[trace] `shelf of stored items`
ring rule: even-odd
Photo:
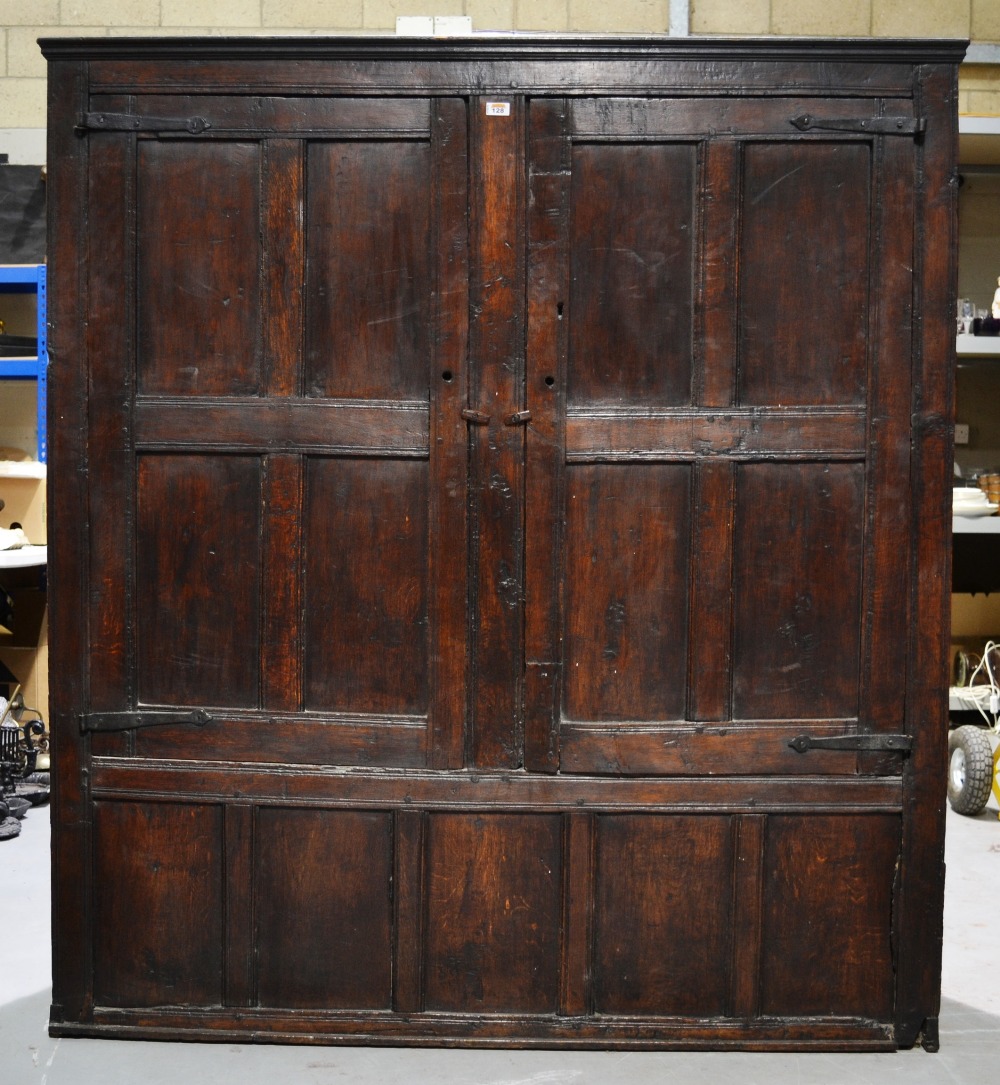
[[[992,516],[975,517],[953,516],[953,534],[1000,534],[1000,516],[994,515]]]
[[[956,353],[960,361],[964,358],[971,357],[1000,357],[1000,337],[990,336],[980,336],[969,334],[961,334],[956,337]]]
[[[956,339],[956,353],[960,362],[965,358],[976,357],[986,358],[991,357],[1000,358],[1000,337],[992,336],[980,336],[969,334],[959,334]]]
[[[0,380],[27,379],[36,381],[36,407],[38,440],[37,461],[44,463],[47,458],[46,411],[48,354],[47,349],[47,282],[45,265],[0,265],[0,293],[35,293],[37,316],[37,343],[36,354],[19,357],[0,357]]]

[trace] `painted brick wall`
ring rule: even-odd
[[[691,33],[725,33],[803,35],[969,37],[982,42],[1000,41],[1000,5],[994,0],[833,0],[691,0]]]

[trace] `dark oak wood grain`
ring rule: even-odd
[[[807,822],[776,817],[768,819],[765,841],[761,983],[761,1013],[769,1015],[860,1013],[884,1021],[892,1012],[891,946],[884,938],[886,915],[891,909],[895,857],[898,853],[898,820],[893,817],[866,819],[819,817]]]
[[[733,879],[732,962],[731,1012],[734,1017],[751,1020],[760,1016],[760,965],[762,949],[762,895],[764,875],[763,849],[768,820],[765,815],[751,814],[733,819],[734,872]]]
[[[949,66],[928,64],[920,69],[922,81],[917,97],[919,108],[940,110],[941,120],[922,150],[921,167],[927,181],[916,193],[919,218],[915,250],[919,255],[916,301],[921,316],[915,337],[917,366],[911,397],[914,450],[910,473],[916,493],[910,511],[910,527],[915,543],[910,558],[907,702],[915,706],[908,725],[926,738],[905,769],[915,814],[904,819],[902,849],[903,874],[897,899],[900,917],[900,985],[896,1005],[897,1031],[903,1044],[920,1038],[929,1020],[934,1033],[940,1001],[940,961],[944,886],[940,875],[944,851],[944,798],[936,784],[947,763],[947,731],[939,724],[947,705],[949,624],[938,617],[950,613],[951,518],[948,500],[952,483],[954,390],[951,368],[935,360],[951,356],[950,314],[954,311],[957,271],[954,253],[957,242],[956,198],[953,167],[957,157],[957,76]]]
[[[306,245],[305,318],[305,389],[310,396],[397,400],[427,397],[427,324],[425,312],[429,302],[429,207],[430,153],[426,142],[319,142],[308,144],[306,172],[308,229]]]
[[[524,428],[506,422],[523,408],[523,262],[519,247],[511,241],[520,234],[523,214],[522,137],[525,107],[523,97],[506,95],[507,114],[487,114],[487,98],[478,97],[470,103],[470,133],[478,151],[472,168],[469,215],[472,243],[470,305],[475,317],[470,330],[470,353],[476,363],[470,374],[468,409],[488,419],[470,424],[471,554],[474,600],[470,608],[471,664],[477,677],[471,692],[472,719],[467,740],[467,763],[486,768],[514,768],[523,761],[521,642],[524,593]]]
[[[869,255],[870,147],[861,143],[827,143],[812,139],[790,147],[786,142],[750,144],[744,149],[741,205],[739,335],[739,399],[742,404],[845,404],[862,402],[865,387],[866,321]]]
[[[61,963],[53,971],[53,1019],[80,1020],[91,997],[93,955],[89,947],[92,930],[88,915],[91,890],[92,844],[86,777],[91,745],[74,724],[81,705],[89,698],[90,674],[86,624],[77,619],[90,608],[90,572],[86,561],[63,564],[63,589],[49,596],[50,644],[63,659],[60,682],[50,684],[49,723],[53,752],[51,821],[53,825],[51,863],[53,884],[65,887],[53,911],[52,940],[54,958]],[[88,425],[78,407],[86,398],[89,378],[86,327],[82,305],[50,306],[49,317],[50,376],[57,378],[48,387],[48,434],[50,454],[82,471],[87,469]],[[80,210],[86,204],[88,192],[88,155],[83,141],[64,145],[66,133],[60,125],[48,132],[48,161],[60,160],[60,182],[47,191],[47,218],[52,234],[48,241],[49,285],[52,299],[85,297],[90,266],[79,258]],[[74,485],[57,488],[53,473],[49,480],[48,503],[51,517],[55,497],[63,520],[63,539],[67,554],[86,555],[89,547],[89,497],[84,486]],[[72,113],[85,109],[88,95],[86,65],[74,62],[54,66],[47,83],[53,102]],[[54,560],[49,573],[59,577]]]
[[[426,509],[427,466],[419,461],[316,459],[307,468],[304,535],[304,706],[315,711],[345,711],[425,714],[428,702],[427,655]]]
[[[562,557],[567,382],[568,326],[571,320],[569,250],[570,214],[569,166],[571,147],[568,135],[569,103],[563,98],[532,100],[528,126],[528,163],[527,265],[526,392],[531,415],[525,459],[527,513],[534,527],[525,537],[525,767],[533,771],[554,772],[559,769],[558,722],[561,713]]]
[[[436,324],[430,387],[430,493],[428,514],[431,543],[429,577],[430,658],[429,663],[432,694],[428,759],[433,765],[455,769],[463,766],[465,753],[465,724],[469,689],[467,632],[470,572],[467,559],[469,543],[469,491],[467,425],[461,414],[469,395],[469,233],[467,215],[469,195],[468,104],[462,99],[437,99],[433,112],[434,183],[437,194],[433,224]]]
[[[595,1008],[598,1013],[719,1017],[726,1011],[729,983],[732,859],[730,826],[727,818],[623,816],[598,818],[595,922]]]
[[[515,772],[499,774],[463,773],[444,777],[435,770],[390,773],[375,765],[289,773],[283,765],[254,764],[248,761],[215,764],[157,757],[146,758],[99,757],[94,759],[94,795],[111,798],[130,798],[150,792],[223,802],[232,793],[265,805],[318,805],[356,809],[402,808],[417,810],[553,810],[565,813],[575,810],[618,810],[752,813],[761,806],[762,777],[713,774],[699,778],[688,773],[670,776],[647,772],[634,776],[576,776],[562,773],[553,779],[537,774]],[[842,768],[840,772],[800,772],[767,779],[768,809],[807,815],[819,812],[899,813],[903,788],[901,776],[861,776]]]
[[[263,511],[261,568],[264,581],[270,586],[262,601],[261,671],[261,706],[272,711],[300,712],[303,704],[302,649],[303,634],[299,618],[303,603],[303,533],[298,511],[302,504],[304,481],[303,457],[293,455],[276,455],[265,458],[262,485],[262,505]]]
[[[256,921],[258,1004],[292,1009],[361,1007],[374,1009],[390,1007],[393,915],[391,899],[392,867],[391,817],[386,813],[337,811],[264,809],[257,812],[255,839]]]
[[[197,1004],[221,1006],[223,993],[223,921],[222,811],[219,806],[152,803],[100,803],[94,811],[95,899],[95,960],[94,999],[110,1006],[143,1006]],[[130,932],[127,949],[121,941],[125,931]]]
[[[426,924],[424,903],[425,887],[427,816],[423,811],[398,811],[394,819],[394,875],[393,900],[394,908],[393,927],[395,940],[393,950],[393,1009],[400,1013],[417,1013],[423,1009],[423,1003]]]
[[[689,691],[688,715],[692,720],[719,721],[731,718],[731,687],[733,608],[732,590],[734,533],[734,466],[729,461],[698,463],[693,479],[695,512],[692,517],[692,551],[695,556],[690,565],[689,651],[687,680]]]
[[[735,718],[853,716],[857,715],[860,654],[863,476],[861,464],[752,465],[737,469],[735,502],[733,712]]]
[[[692,338],[692,252],[697,241],[694,202],[697,158],[694,144],[600,144],[574,145],[571,167],[571,310],[568,400],[572,406],[611,404],[683,405],[690,402]]]
[[[147,394],[229,395],[254,394],[259,390],[261,290],[258,264],[243,257],[256,248],[260,224],[260,145],[236,142],[213,146],[165,140],[139,143],[136,189],[139,266],[137,272],[137,374],[140,391]]]
[[[144,456],[138,463],[136,546],[136,593],[137,683],[140,700],[155,704],[201,703],[234,707],[256,707],[259,701],[260,599],[261,572],[259,546],[261,472],[259,459],[248,457]],[[176,596],[177,585],[183,585],[183,601]]]
[[[430,818],[427,849],[427,952],[426,1009],[438,1011],[466,1011],[473,1006],[480,1012],[554,1013],[559,1003],[561,851],[561,820],[552,814],[494,814],[437,814]]]
[[[961,42],[517,38],[45,41],[50,66],[52,655],[54,1034],[232,1041],[885,1050],[933,1037],[939,1011],[954,247],[955,73]],[[895,733],[909,737],[909,755],[855,746]],[[799,735],[845,746],[797,750]]]
[[[304,220],[304,157],[302,141],[294,139],[274,139],[265,144],[262,183],[263,192],[264,266],[262,272],[263,321],[262,338],[262,384],[269,397],[293,396],[301,392],[303,336],[303,317],[300,285],[305,254]]]
[[[130,526],[121,511],[134,505],[132,477],[120,468],[130,439],[131,419],[122,395],[123,383],[127,395],[135,388],[133,371],[122,372],[121,359],[135,353],[134,323],[127,314],[136,301],[135,286],[112,280],[92,264],[87,264],[86,294],[93,300],[84,331],[75,348],[87,362],[86,379],[76,388],[81,402],[93,403],[94,415],[84,442],[92,451],[90,459],[83,458],[96,483],[79,512],[86,522],[106,524],[104,535],[86,541],[81,552],[89,558],[92,588],[85,600],[90,629],[88,649],[96,665],[88,666],[86,694],[93,706],[113,708],[123,695],[135,694],[134,664],[129,655],[134,649],[134,614],[130,613],[129,587],[120,574],[122,556],[131,550]],[[87,182],[94,195],[90,211],[110,263],[122,265],[129,247],[129,228],[121,213],[120,198],[115,197],[121,174],[135,175],[135,150],[125,138],[111,138],[91,157],[87,165]],[[65,409],[65,418],[72,417],[73,408]]]
[[[225,896],[223,933],[224,1005],[246,1008],[257,1004],[256,982],[257,970],[256,936],[252,894],[228,892]],[[255,810],[252,803],[233,803],[223,807],[224,869],[229,883],[251,884],[254,866]]]
[[[570,720],[681,719],[685,714],[685,676],[687,656],[687,572],[690,542],[688,511],[691,497],[690,470],[684,465],[650,465],[574,466],[566,481],[565,635],[564,650],[564,713]]]

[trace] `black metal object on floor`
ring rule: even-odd
[[[45,724],[38,712],[24,705],[20,694],[17,690],[4,709],[0,724],[0,840],[15,838],[20,832],[20,820],[31,806],[47,802],[49,797],[49,777],[47,772],[37,772],[39,756],[48,757],[48,738]]]

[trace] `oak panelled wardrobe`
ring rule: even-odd
[[[415,1044],[874,1049],[937,1043],[943,875],[955,232],[956,74],[964,42],[541,37],[511,35],[449,39],[49,39],[51,606],[55,969],[51,1027],[55,1035]]]

